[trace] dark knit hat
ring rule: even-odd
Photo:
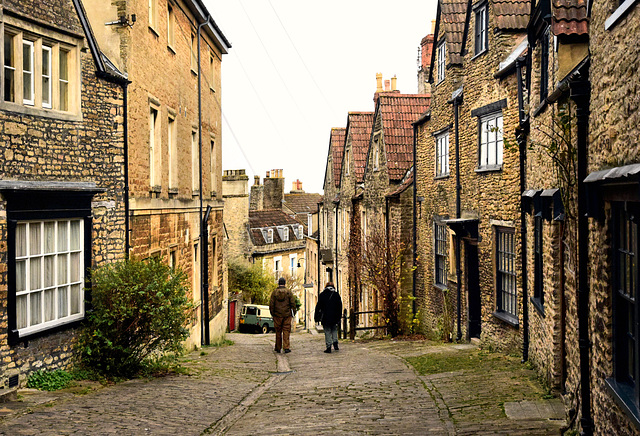
[[[279,286],[284,286],[286,283],[286,281],[284,277],[280,277],[282,278],[279,278],[278,283]]]

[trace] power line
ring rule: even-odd
[[[279,15],[273,5],[271,0],[269,0],[269,5],[270,5],[280,24],[296,53],[302,64],[306,70],[313,82],[319,92],[323,98],[325,102],[335,117],[337,115],[333,107],[320,87],[316,81],[314,76],[306,64],[303,58],[297,48],[294,42],[283,23]]]

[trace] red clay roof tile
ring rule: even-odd
[[[588,35],[588,21],[586,0],[553,0],[552,7],[552,21],[551,25],[553,34],[558,36],[563,35]]]
[[[342,163],[344,152],[344,144],[345,140],[346,128],[332,128],[331,132],[331,136],[330,143],[333,167],[333,173],[332,175],[335,186],[338,187],[340,183],[340,178]]]
[[[371,134],[372,131],[374,112],[350,112],[348,116],[347,129],[347,134],[351,141],[351,147],[353,159],[355,178],[358,183],[363,181],[366,164],[366,160],[369,147]]]

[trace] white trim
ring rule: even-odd
[[[42,68],[43,70],[41,76],[43,82],[42,85],[42,107],[48,109],[52,108],[52,103],[53,97],[52,93],[53,89],[52,84],[52,57],[53,53],[52,51],[52,47],[43,45],[42,48]],[[44,52],[48,52],[48,60],[49,58],[48,67],[48,75],[45,74],[44,70],[45,66],[44,57]],[[45,84],[45,78],[48,79],[48,89],[49,101],[45,102],[44,96]]]
[[[34,81],[35,71],[34,43],[31,41],[23,39],[22,44],[22,60],[23,58],[22,67],[22,72],[23,94],[23,104],[34,106],[35,102],[35,79]],[[24,50],[25,46],[30,46],[30,66],[31,70],[24,70]],[[30,99],[24,95],[24,87],[25,77],[26,73],[30,75],[30,93],[31,91]]]

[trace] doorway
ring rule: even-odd
[[[480,338],[481,330],[481,301],[479,279],[478,249],[475,241],[465,241],[465,264],[467,281],[468,309],[468,326],[469,338]]]

